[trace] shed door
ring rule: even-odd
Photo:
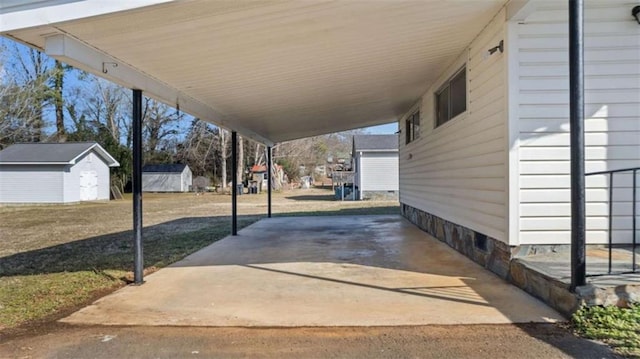
[[[96,171],[82,171],[80,175],[80,200],[83,201],[98,200],[98,177]]]

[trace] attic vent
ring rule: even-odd
[[[483,251],[487,251],[487,236],[483,234],[475,232],[475,247]]]

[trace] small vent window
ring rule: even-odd
[[[476,232],[475,237],[475,247],[483,251],[487,251],[487,236],[483,234],[479,233]]]

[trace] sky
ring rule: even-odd
[[[397,122],[393,122],[391,123],[385,124],[371,127],[365,128],[366,131],[372,134],[394,134],[397,132],[398,128],[398,124]]]

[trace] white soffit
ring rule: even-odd
[[[43,16],[48,20],[35,27],[8,29],[3,26],[5,18],[20,16],[21,10],[0,13],[0,29],[5,35],[44,50],[47,37],[49,53],[74,65],[124,85],[143,89],[147,95],[174,105],[178,102],[182,110],[266,143],[276,142],[395,121],[419,99],[443,70],[457,57],[507,1],[503,0],[337,1],[210,1],[202,0],[166,2],[147,0],[138,2],[146,7],[85,17],[62,17],[59,23],[54,16]],[[58,0],[65,6],[94,3],[98,0]],[[105,67],[106,74],[102,72],[104,63],[115,62],[117,67]],[[113,1],[122,5],[137,2]]]

